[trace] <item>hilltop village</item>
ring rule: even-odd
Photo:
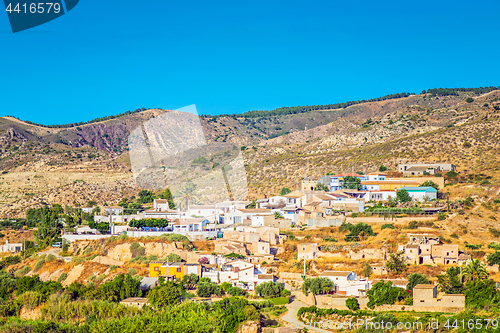
[[[384,309],[388,311],[419,311],[459,313],[468,304],[466,283],[480,274],[498,279],[497,243],[472,244],[466,238],[480,232],[472,222],[474,211],[486,208],[495,212],[500,198],[474,195],[452,200],[448,186],[459,174],[455,165],[443,163],[427,164],[402,164],[392,171],[383,166],[376,171],[365,174],[361,172],[322,175],[316,179],[305,177],[297,189],[282,188],[279,193],[251,201],[228,201],[205,205],[188,204],[184,209],[174,209],[169,191],[154,193],[143,189],[136,198],[125,198],[114,205],[97,206],[93,201],[86,207],[48,207],[28,210],[25,226],[14,231],[1,247],[3,256],[20,254],[24,260],[7,264],[12,273],[19,277],[39,277],[40,281],[56,281],[67,288],[78,285],[103,286],[126,274],[137,281],[138,292],[119,299],[123,305],[143,308],[159,301],[152,296],[156,289],[166,288],[166,283],[183,283],[185,290],[179,300],[211,303],[234,296],[271,298],[276,306],[286,306],[271,318],[284,329],[305,321],[292,308],[298,304],[308,311],[307,306],[330,309]],[[56,232],[40,227],[30,230],[30,221],[58,215]],[[49,236],[42,252],[38,252],[29,238],[31,232],[39,236],[44,232]],[[470,216],[470,224],[460,226],[460,232],[451,231],[451,218]],[[499,237],[500,230],[483,227],[488,237]],[[373,296],[385,288],[393,290],[390,298]]]

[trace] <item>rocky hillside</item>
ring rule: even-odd
[[[245,147],[243,150],[251,198],[278,191],[284,185],[295,188],[304,176],[316,176],[329,172],[356,171],[375,171],[381,163],[393,169],[398,163],[408,161],[447,161],[457,164],[461,170],[483,171],[497,168],[500,104],[500,90],[481,94],[470,91],[462,91],[444,96],[433,93],[352,105],[344,108],[259,116],[249,115],[200,116],[201,124],[208,142],[224,142]],[[26,123],[11,117],[0,117],[0,216],[22,216],[26,208],[46,203],[83,204],[91,198],[100,204],[116,202],[123,196],[131,196],[139,190],[133,182],[127,144],[129,134],[144,123],[169,111],[156,109],[151,109],[106,120],[67,128],[49,128]]]

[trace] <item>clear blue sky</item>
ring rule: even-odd
[[[6,13],[0,14],[1,61],[0,78],[1,115],[14,115],[20,118],[47,124],[82,121],[144,107],[174,109],[195,103],[200,114],[234,113],[288,106],[322,104],[376,97],[397,92],[415,92],[434,87],[500,86],[500,27],[498,23],[499,1],[290,1],[189,1],[147,0],[98,1],[82,0],[73,10],[58,19],[24,32],[12,34]]]

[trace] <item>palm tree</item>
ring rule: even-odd
[[[184,200],[179,201],[177,209],[184,210],[187,212],[189,209],[189,204],[192,200],[194,202],[192,193],[195,191],[196,187],[194,183],[190,180],[188,179],[182,188],[178,191],[176,195]]]
[[[486,279],[488,276],[484,263],[479,260],[480,259],[476,259],[474,260],[473,260],[468,264],[464,267],[461,268],[460,279],[464,282],[462,283],[467,283],[467,282],[479,279],[479,280]]]

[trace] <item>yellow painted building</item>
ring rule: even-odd
[[[361,184],[367,186],[368,189],[371,190],[392,191],[397,190],[403,187],[415,187],[419,186],[420,183],[412,180],[406,180],[389,180],[367,181],[361,181]],[[370,188],[370,185],[377,186],[378,186],[378,189],[374,188]]]
[[[184,262],[173,262],[169,263],[162,261],[154,261],[150,263],[149,270],[150,277],[155,277],[166,276],[173,277],[181,279],[184,275],[188,275],[193,273],[201,277],[202,268],[200,264],[188,264]]]
[[[165,264],[166,263],[162,261],[151,261],[150,264],[149,268],[150,270],[149,276],[152,277],[157,277],[167,275],[165,274],[166,270],[166,268],[165,266],[161,266]]]
[[[185,268],[183,263],[173,263],[169,266],[165,268],[169,270],[168,271],[167,275],[174,276],[179,279],[183,277],[185,274]]]

